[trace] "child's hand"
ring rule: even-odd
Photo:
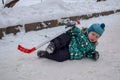
[[[69,27],[75,27],[76,23],[75,21],[70,21],[66,23],[66,26]]]
[[[64,23],[66,26],[67,27],[73,27],[73,28],[77,25],[75,24],[80,24],[80,23],[79,19],[78,21],[71,21],[70,19],[66,19],[64,22]]]

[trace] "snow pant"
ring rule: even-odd
[[[54,52],[51,54],[50,54],[46,52],[47,53],[43,56],[49,59],[55,60],[59,62],[60,62],[70,59],[69,46],[70,40],[71,42],[71,37],[65,33],[63,33],[63,34],[52,40],[50,41],[54,43],[55,47],[56,47]]]

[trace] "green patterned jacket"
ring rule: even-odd
[[[79,28],[75,27],[75,28],[70,29],[72,30],[67,31],[67,34],[71,36],[72,37],[71,41],[69,45],[70,59],[73,60],[73,59],[78,60],[85,56],[88,56],[92,58],[92,57],[91,53],[97,50],[95,50],[96,48],[96,47],[95,43],[90,42],[87,36],[87,35],[84,34]]]

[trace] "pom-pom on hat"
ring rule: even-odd
[[[101,36],[105,30],[104,27],[105,29],[105,24],[104,23],[98,24],[100,23],[94,23],[96,24],[92,24],[87,30],[87,34],[90,34],[88,33],[92,31],[97,33]]]

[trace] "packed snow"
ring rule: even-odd
[[[43,58],[38,58],[36,54],[36,51],[31,54],[25,54],[17,50],[17,48],[18,44],[22,44],[24,47],[29,48],[36,46],[39,44],[40,44],[51,37],[55,34],[64,30],[64,26],[62,26],[54,28],[44,29],[39,31],[33,32],[24,33],[24,31],[23,31],[19,33],[15,36],[11,35],[7,35],[1,40],[0,41],[0,67],[0,80],[47,80],[120,80],[120,53],[119,55],[120,50],[119,46],[120,42],[120,35],[119,37],[120,31],[120,25],[119,21],[120,17],[120,13],[119,13],[104,17],[94,18],[87,20],[81,20],[81,25],[78,25],[79,29],[80,28],[83,26],[87,26],[87,27],[93,23],[99,22],[100,23],[104,22],[106,25],[105,32],[101,38],[99,40],[99,45],[97,46],[97,50],[98,50],[100,54],[100,58],[98,61],[94,61],[89,59],[75,60],[68,60],[64,62],[58,62],[51,60]],[[44,50],[46,47],[46,45],[42,47],[41,46],[40,50]]]
[[[65,17],[75,16],[79,15],[88,14],[99,12],[113,10],[120,9],[120,1],[118,0],[109,0],[98,2],[95,1],[97,0],[21,0],[12,8],[3,8],[3,6],[1,2],[0,7],[0,28],[1,28],[13,25],[23,24],[36,22],[40,22],[48,20],[57,19],[59,19]]]
[[[62,31],[63,31],[65,26],[59,26],[54,28],[50,28],[37,31],[33,31],[26,33],[25,32],[23,28],[20,28],[21,32],[17,33],[17,35],[9,34],[10,35],[5,35],[0,41],[0,80],[120,80],[120,50],[119,46],[120,42],[120,35],[119,37],[120,31],[120,13],[116,13],[108,16],[102,16],[97,18],[93,18],[86,20],[80,20],[81,24],[76,26],[78,26],[81,30],[81,27],[89,27],[91,24],[96,23],[105,23],[106,25],[105,31],[102,37],[99,39],[97,49],[100,53],[100,57],[98,61],[94,61],[86,58],[81,60],[69,60],[62,62],[58,62],[51,60],[43,58],[38,58],[36,54],[37,50],[31,54],[27,54],[23,53],[18,50],[17,49],[18,44],[20,44],[27,48],[31,48],[40,44],[56,34]],[[23,13],[22,13],[25,9],[21,12],[17,9],[15,9],[16,13],[13,9],[10,10],[6,8],[5,9],[1,11],[5,12],[9,12],[10,14],[9,16],[8,13],[2,15],[4,18],[1,19],[1,13],[0,14],[0,25],[4,24],[5,26],[4,22],[1,22],[2,20],[3,19],[7,25],[9,24],[11,25],[16,23],[14,22],[22,23],[26,20],[19,18],[22,22],[16,20],[17,15],[16,14],[17,12],[18,13],[23,16]],[[29,23],[30,19],[32,19],[36,21],[39,17],[38,15],[35,20],[34,15],[32,17],[30,14],[28,21]],[[12,19],[17,21],[12,22],[9,21],[10,18],[12,13],[15,13],[15,14]],[[78,0],[65,0],[67,1],[71,4],[73,3],[77,3]],[[38,50],[45,50],[45,49],[48,44],[45,45]],[[31,11],[32,10],[27,8],[30,8],[25,6],[23,7],[29,10],[27,11]],[[100,3],[97,4],[104,4],[108,2],[102,2]],[[110,1],[116,1],[114,0],[106,0],[109,2]],[[85,0],[88,2],[91,3],[90,0],[89,0]],[[91,0],[92,2],[94,4],[94,0]],[[20,7],[22,11],[22,6],[21,8],[19,4],[19,9]],[[53,14],[55,15],[59,14],[57,13]],[[80,0],[84,2],[86,1],[82,0]],[[118,4],[118,9],[120,8]],[[58,16],[59,18],[62,16]],[[112,7],[109,6],[111,9]],[[113,3],[110,4],[114,4],[114,2]],[[71,12],[74,13],[74,12],[75,11]],[[76,11],[75,14],[77,14]],[[83,4],[86,5],[88,4]],[[56,11],[57,12],[60,10]]]

